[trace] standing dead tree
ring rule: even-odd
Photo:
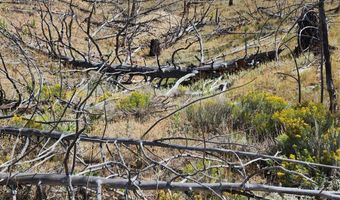
[[[337,108],[337,101],[336,103],[337,96],[332,77],[332,69],[330,55],[330,48],[328,38],[328,31],[326,21],[326,17],[324,9],[324,2],[325,1],[321,0],[319,1],[319,5],[320,29],[320,33],[322,45],[323,58],[325,59],[325,64],[326,80],[327,88],[329,96],[330,111],[334,113],[336,112]]]

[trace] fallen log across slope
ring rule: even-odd
[[[273,192],[277,193],[298,195],[336,199],[340,199],[339,193],[338,191],[316,190],[305,189],[286,187],[274,186],[261,184],[235,183],[226,182],[212,183],[193,183],[171,182],[155,180],[149,180],[143,181],[119,178],[111,179],[103,177],[87,176],[76,176],[74,175],[68,176],[64,174],[50,174],[20,173],[16,174],[0,173],[0,185],[10,185],[14,184],[17,185],[29,184],[38,185],[62,185],[66,186],[72,183],[72,186],[85,186],[99,189],[102,186],[108,186],[115,189],[145,190],[161,190],[184,191],[213,191],[217,192],[230,191],[252,191]]]
[[[224,74],[233,74],[243,70],[251,69],[262,63],[272,61],[284,50],[280,49],[265,52],[257,53],[247,56],[227,61],[223,60],[218,60],[207,63],[204,63],[199,66],[192,65],[181,68],[169,65],[157,66],[145,66],[126,64],[108,64],[108,62],[91,62],[85,59],[79,59],[59,54],[55,51],[50,51],[28,44],[21,39],[5,30],[0,29],[0,33],[7,38],[17,43],[19,43],[32,50],[40,53],[51,58],[62,62],[75,68],[79,68],[107,73],[117,77],[128,76],[128,80],[123,83],[131,83],[132,78],[136,76],[142,76],[145,81],[152,81],[157,78],[159,80],[158,85],[160,86],[162,80],[172,78],[179,79],[189,74],[195,74],[195,76],[191,77],[189,81],[194,82],[202,79],[219,77]]]
[[[111,65],[106,63],[93,63],[83,60],[77,60],[64,56],[59,58],[66,64],[68,64],[74,67],[94,70],[106,73],[110,73],[116,76],[120,76],[125,75],[129,76],[128,80],[124,83],[130,83],[131,79],[135,76],[143,76],[145,81],[152,81],[157,78],[160,79],[159,85],[163,79],[167,79],[171,78],[178,79],[189,74],[196,74],[190,81],[195,81],[201,79],[218,77],[225,73],[232,74],[244,70],[250,69],[255,67],[259,64],[275,60],[276,56],[280,54],[284,50],[280,49],[277,51],[275,50],[266,52],[253,54],[247,57],[232,60],[228,61],[217,61],[204,64],[201,66],[196,66],[192,65],[185,68],[181,68],[173,66],[143,66],[124,64],[115,64]]]

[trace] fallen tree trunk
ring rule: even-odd
[[[129,80],[124,83],[131,83],[132,78],[135,76],[143,76],[145,81],[152,81],[156,78],[160,79],[158,84],[159,86],[163,79],[168,79],[170,78],[179,79],[189,74],[195,74],[195,76],[190,79],[189,82],[193,82],[202,79],[219,77],[224,74],[233,74],[243,70],[251,69],[262,63],[275,60],[277,55],[279,55],[283,50],[281,49],[269,51],[268,52],[256,53],[243,58],[236,59],[228,61],[221,60],[205,63],[198,67],[193,65],[188,66],[185,68],[179,68],[174,66],[164,65],[159,68],[158,66],[144,66],[125,64],[109,64],[106,62],[93,62],[83,59],[77,59],[63,55],[57,55],[56,52],[50,52],[26,43],[16,36],[4,30],[0,30],[0,33],[9,39],[22,44],[26,47],[34,51],[38,52],[54,59],[62,61],[65,64],[77,68],[81,68],[89,70],[93,70],[105,73],[112,74],[117,77],[122,76],[129,76]]]
[[[156,141],[140,140],[128,138],[115,138],[111,137],[89,136],[85,134],[82,134],[77,138],[75,134],[71,134],[53,131],[42,131],[37,129],[25,128],[0,127],[0,135],[5,135],[3,134],[25,137],[44,137],[53,139],[57,140],[61,139],[67,141],[71,141],[76,138],[80,141],[84,142],[97,143],[119,144],[143,146],[150,146],[164,148],[183,150],[191,151],[204,152],[210,152],[230,154],[234,154],[241,157],[257,158],[261,158],[274,160],[280,162],[288,162],[292,163],[299,164],[310,167],[316,167],[340,170],[340,166],[336,166],[328,165],[317,163],[308,162],[286,158],[263,154],[256,152],[251,152],[235,150],[223,148],[192,146],[176,144],[167,143]],[[208,140],[205,144],[209,144]]]
[[[338,191],[313,190],[287,187],[283,187],[260,184],[236,183],[225,182],[213,183],[192,183],[172,182],[153,180],[142,181],[118,178],[114,179],[110,179],[102,177],[90,176],[68,176],[64,174],[50,174],[20,173],[16,174],[0,173],[0,185],[21,185],[25,184],[42,185],[55,185],[68,186],[70,182],[74,186],[83,186],[95,188],[102,186],[107,186],[113,189],[145,190],[160,190],[183,191],[213,191],[217,192],[230,191],[251,191],[272,192],[286,194],[320,197],[332,199],[340,199],[340,195]]]
[[[191,81],[208,78],[212,78],[220,76],[225,73],[230,74],[256,67],[259,64],[270,61],[275,60],[277,54],[280,54],[283,50],[279,49],[278,51],[274,51],[276,50],[261,53],[257,53],[244,58],[237,59],[229,61],[217,61],[205,64],[199,67],[193,66],[194,65],[184,68],[179,68],[172,66],[161,66],[161,70],[156,66],[143,66],[123,64],[118,64],[110,65],[106,63],[93,63],[83,60],[75,60],[71,58],[63,56],[64,57],[59,57],[64,63],[75,67],[95,70],[106,73],[111,73],[117,76],[128,75],[130,79],[125,83],[129,83],[134,76],[143,76],[145,81],[152,81],[156,78],[160,79],[159,85],[163,79],[167,79],[172,78],[179,79],[184,76],[188,74],[195,74]]]

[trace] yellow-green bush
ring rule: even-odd
[[[8,119],[8,126],[10,126],[22,128],[22,127],[29,128],[41,129],[42,130],[50,129],[52,127],[47,123],[43,123],[46,122],[55,121],[59,120],[63,112],[64,108],[62,105],[58,104],[53,104],[51,107],[46,105],[47,106],[42,106],[42,110],[44,110],[44,113],[36,113],[33,117],[30,115],[25,115],[27,116],[15,114],[9,121]],[[62,132],[74,132],[76,129],[76,124],[72,122],[62,122],[64,123],[59,123],[55,130]]]
[[[232,115],[235,127],[244,129],[250,139],[261,141],[267,138],[275,139],[278,143],[272,147],[271,151],[280,151],[288,158],[295,159],[303,161],[334,165],[336,162],[340,163],[340,127],[336,127],[335,122],[335,118],[324,105],[310,102],[305,103],[293,106],[289,105],[283,98],[271,95],[267,93],[252,93],[240,98],[240,101],[233,106]],[[310,168],[303,165],[288,163],[282,163],[286,169],[295,171],[313,178],[316,182],[321,183],[323,175],[331,173],[330,171]],[[282,184],[289,186],[299,185],[305,187],[311,187],[311,183],[296,174],[289,174],[280,170],[277,175]]]
[[[99,97],[97,100],[97,102],[101,102],[106,100],[113,96],[113,93],[112,93],[108,91],[105,92],[100,96]]]
[[[56,96],[59,96],[61,88],[61,85],[60,84],[56,84],[52,86],[43,85],[41,88],[40,94],[40,98],[43,100],[47,100]],[[66,92],[62,92],[62,95],[66,94],[64,93]],[[62,97],[64,97],[63,95]]]
[[[149,105],[150,107],[150,94],[146,93],[142,93],[137,91],[134,91],[129,95],[119,100],[116,106],[119,110],[131,112],[137,112],[147,108]]]
[[[337,129],[333,127],[334,123],[334,120],[326,108],[321,104],[309,103],[304,104],[289,108],[283,110],[274,114],[273,118],[281,124],[283,130],[281,135],[277,138],[279,143],[279,148],[288,155],[293,154],[299,159],[303,157],[309,161],[316,161],[324,163],[329,163],[335,161],[335,152],[340,144],[338,140],[340,140]],[[329,156],[324,155],[323,151],[330,151],[334,153],[334,157],[330,160]]]
[[[24,126],[26,128],[31,128],[42,129],[42,124],[40,123],[34,122],[38,119],[37,118],[35,115],[31,120],[25,120],[22,116],[18,115],[14,115],[9,121],[9,125],[16,127],[20,127],[20,128]]]
[[[174,193],[167,192],[169,191],[160,190],[158,194],[157,195],[157,200],[177,200],[181,199],[179,193],[173,192]]]
[[[339,161],[340,147],[340,127],[334,127],[335,121],[334,117],[329,113],[326,107],[321,104],[317,104],[309,102],[301,105],[294,106],[275,113],[272,118],[280,123],[282,132],[277,138],[278,144],[278,149],[289,158],[305,161],[326,164],[334,164]],[[330,173],[326,170],[321,171],[319,170],[313,170],[305,166],[288,163],[284,163],[284,166],[289,169],[308,175],[317,179],[323,173]],[[306,181],[296,175],[290,174],[279,179],[286,185],[298,184],[306,186],[311,183],[306,183]]]
[[[262,141],[267,138],[275,138],[278,132],[279,132],[277,123],[272,117],[274,113],[282,110],[288,106],[288,104],[283,98],[263,92],[259,93],[254,92],[242,97],[241,97],[240,101],[233,106],[233,117],[234,127],[239,128],[246,130],[249,139],[257,141]]]
[[[219,101],[214,99],[210,99],[199,103],[194,105],[190,107],[186,110],[186,116],[188,120],[191,124],[194,129],[207,132],[214,132],[218,130],[220,128],[226,127],[227,123],[228,116],[230,116],[231,110],[231,106],[226,102]]]
[[[249,134],[249,138],[253,138],[256,140],[263,140],[268,137],[274,139],[279,132],[278,125],[275,120],[272,119],[272,116],[275,112],[280,111],[288,106],[287,102],[283,98],[266,93],[251,93],[241,98],[237,103],[231,103],[220,101],[213,99],[201,102],[192,106],[186,110],[186,116],[188,120],[195,129],[208,132],[217,130],[224,127],[244,129]]]
[[[0,29],[6,29],[7,28],[7,24],[5,20],[4,19],[0,19]]]
[[[247,133],[248,139],[259,141],[263,141],[269,139],[276,141],[276,145],[272,145],[269,151],[274,152],[279,151],[288,158],[304,161],[331,165],[340,164],[340,128],[336,123],[337,117],[331,114],[325,106],[321,104],[309,102],[297,105],[289,105],[283,98],[266,93],[257,93],[253,92],[240,98],[238,102],[230,103],[214,100],[210,100],[202,102],[191,107],[186,112],[186,117],[193,127],[205,131],[211,131],[223,125],[229,128],[235,128],[243,130]],[[330,170],[313,168],[304,165],[287,162],[281,163],[286,169],[294,171],[312,178],[316,182],[321,184],[324,180],[324,176],[330,175]],[[312,183],[301,176],[283,171],[278,171],[276,174],[278,179],[283,185],[290,186],[300,186],[308,188],[314,187]],[[184,171],[191,171],[190,166],[187,166]]]

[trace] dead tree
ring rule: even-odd
[[[233,0],[229,0],[229,6],[232,6],[233,4]]]
[[[319,38],[318,23],[319,25],[317,11],[314,10],[312,6],[306,5],[302,10],[302,12],[298,20],[298,33],[297,31],[298,37],[298,45],[295,51],[298,54],[307,51],[317,51],[317,50],[319,46]]]
[[[325,12],[324,7],[324,0],[320,0],[319,3],[320,28],[320,33],[322,44],[322,48],[323,56],[325,60],[325,61],[326,83],[330,101],[330,111],[334,113],[336,112],[337,103],[336,102],[336,92],[333,81],[332,76],[332,70],[330,58],[330,50],[328,38],[328,32],[327,28]]]
[[[150,42],[150,47],[149,56],[160,56],[161,50],[160,45],[160,41],[157,39],[152,39]]]
[[[105,92],[112,94],[121,90],[106,83],[116,82],[118,86],[130,91],[122,82],[125,77],[142,76],[149,80],[178,79],[215,78],[225,74],[246,70],[265,62],[274,60],[281,51],[280,46],[273,51],[250,54],[228,61],[225,55],[212,58],[207,53],[203,58],[203,42],[210,39],[198,32],[204,24],[204,18],[211,15],[206,8],[200,19],[191,16],[178,27],[171,28],[174,40],[166,40],[167,34],[156,38],[164,45],[167,41],[174,42],[191,33],[197,34],[195,42],[200,42],[201,57],[199,66],[189,66],[185,68],[180,59],[175,62],[175,56],[179,51],[188,49],[192,43],[173,52],[171,64],[163,65],[161,70],[155,66],[142,65],[131,62],[136,50],[145,47],[137,44],[147,31],[153,25],[152,21],[136,20],[154,10],[163,9],[164,4],[158,4],[146,10],[143,1],[131,0],[121,6],[110,0],[84,0],[76,7],[77,2],[65,3],[65,12],[61,15],[53,13],[62,10],[58,5],[40,2],[40,21],[41,31],[31,28],[24,33],[20,27],[14,30],[0,28],[0,41],[6,43],[0,50],[5,59],[0,58],[0,102],[0,118],[7,124],[9,118],[17,128],[0,126],[0,136],[10,140],[0,139],[1,158],[4,162],[0,163],[0,185],[7,185],[12,192],[13,199],[24,199],[20,194],[22,187],[36,187],[36,198],[76,199],[82,197],[83,199],[121,197],[127,199],[144,199],[150,195],[149,199],[156,199],[157,194],[150,196],[161,189],[175,193],[182,191],[205,192],[213,198],[225,199],[224,192],[233,193],[250,198],[259,198],[253,194],[260,192],[275,192],[333,199],[339,199],[339,191],[323,190],[309,190],[276,186],[272,183],[252,184],[258,176],[269,173],[282,172],[300,177],[311,183],[316,182],[306,175],[294,170],[284,168],[283,162],[318,169],[331,169],[340,170],[340,167],[261,153],[251,145],[231,143],[216,137],[189,138],[185,137],[161,138],[164,134],[152,136],[158,130],[154,127],[190,106],[244,86],[251,82],[192,100],[162,116],[145,131],[141,139],[107,137],[107,126],[112,121],[106,117],[117,112],[118,99],[99,100],[106,96]],[[100,8],[110,6],[114,12],[101,22]],[[2,111],[1,106],[9,106],[6,99],[11,97],[18,106],[12,111]],[[62,63],[85,76],[78,82],[79,75],[72,77],[69,69],[64,69]],[[104,129],[102,133],[92,133],[94,125],[103,125]],[[166,99],[154,97],[160,105],[170,101],[170,95],[166,95]],[[87,4],[90,11],[79,14],[78,9]],[[48,66],[37,53],[50,57]],[[20,66],[17,71],[10,71],[14,64]],[[160,52],[159,46],[157,51],[152,53],[158,59]],[[231,176],[236,178],[230,182],[225,181]],[[272,161],[264,168],[262,162]],[[111,45],[104,40],[115,40]],[[251,45],[250,41],[246,46],[248,51]],[[93,73],[89,70],[95,70],[101,73]],[[6,78],[6,86],[1,84]],[[110,134],[116,135],[114,128]],[[144,194],[143,190],[153,190]],[[253,33],[262,37],[262,33]],[[59,70],[54,66],[59,63]]]

